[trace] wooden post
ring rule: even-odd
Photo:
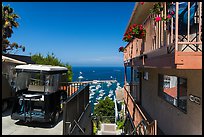
[[[176,25],[175,28],[175,52],[178,51],[178,15],[179,7],[178,3],[180,2],[176,2],[176,12],[175,25]]]

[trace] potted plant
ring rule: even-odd
[[[161,4],[161,2],[157,2],[157,4],[156,2],[151,10],[150,8],[150,13],[153,14],[158,15],[152,19],[156,20],[155,21],[155,22],[162,21],[169,21],[175,13],[173,10],[169,10],[167,15],[166,18],[165,18],[161,16],[160,16],[162,11],[164,10],[164,9]],[[171,9],[169,8],[171,7],[173,3],[171,2],[167,2],[167,9]]]
[[[120,52],[126,52],[126,49],[122,46],[117,50]]]
[[[146,31],[144,27],[142,26],[144,25],[140,25],[134,24],[130,26],[128,30],[124,35],[123,40],[127,42],[130,42],[135,38],[141,39],[145,37],[146,35]]]

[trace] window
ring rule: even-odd
[[[187,79],[179,77],[174,76],[164,75],[159,74],[159,96],[161,97],[168,102],[173,105],[185,112],[187,112]]]

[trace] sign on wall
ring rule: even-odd
[[[145,80],[148,80],[148,72],[144,72],[143,77]]]
[[[190,101],[200,105],[200,97],[194,96],[196,95],[189,94],[189,99]]]

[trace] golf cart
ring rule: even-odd
[[[62,111],[62,104],[67,98],[67,94],[66,90],[62,89],[60,83],[62,82],[66,82],[67,77],[66,79],[67,68],[65,67],[46,65],[29,64],[27,65],[16,65],[15,69],[17,73],[16,84],[16,93],[15,100],[12,111],[11,118],[15,120],[19,120],[27,122],[28,121],[50,122],[50,123],[54,124],[58,121],[59,115]]]

